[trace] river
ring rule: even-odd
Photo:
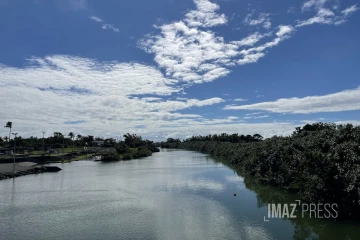
[[[278,189],[259,185],[250,180],[240,177],[229,167],[207,155],[189,151],[161,149],[162,151],[144,159],[107,163],[84,161],[61,164],[52,164],[64,169],[57,173],[44,173],[0,181],[0,239],[150,239],[304,239],[308,238],[331,239],[360,239],[360,224],[337,222],[320,219],[299,218],[295,219],[270,219],[266,223],[263,216],[267,217],[267,203],[293,201],[294,197]]]

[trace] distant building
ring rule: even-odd
[[[52,154],[58,154],[58,151],[55,149],[49,149],[49,153]]]
[[[11,148],[0,148],[0,155],[12,155],[13,153],[13,149]]]

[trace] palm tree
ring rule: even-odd
[[[8,139],[10,144],[11,136],[11,134],[12,122],[8,121],[4,127],[7,128],[9,128],[10,129],[9,134],[9,138]]]
[[[73,132],[71,132],[67,135],[70,137],[72,141],[72,151],[73,153],[74,144],[74,140],[73,142],[75,135]]]

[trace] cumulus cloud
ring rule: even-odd
[[[294,31],[293,27],[280,25],[276,28],[278,31],[275,37],[270,31],[263,33],[255,32],[242,39],[235,41],[226,42],[224,38],[218,35],[208,28],[215,26],[226,24],[227,20],[225,16],[216,12],[220,9],[218,5],[207,0],[196,0],[195,3],[197,8],[187,13],[181,21],[171,23],[154,27],[161,32],[158,34],[150,34],[140,42],[140,47],[149,53],[154,54],[154,59],[162,70],[163,68],[167,76],[188,84],[209,82],[224,76],[230,73],[230,67],[257,62],[260,58],[265,56],[265,49],[278,45],[282,41],[288,38]],[[257,25],[259,21],[265,25],[269,14],[262,14],[260,20],[249,20],[249,25]],[[261,43],[259,42],[265,38],[273,37],[273,39],[266,42]],[[267,30],[272,24],[267,24]]]
[[[28,65],[24,68],[19,68],[2,65],[0,67],[0,90],[4,107],[0,114],[1,119],[13,119],[14,125],[28,131],[51,128],[53,124],[63,129],[67,122],[80,121],[83,128],[88,132],[95,128],[108,131],[111,125],[131,130],[135,129],[137,125],[145,125],[150,128],[154,128],[171,120],[200,118],[201,116],[194,114],[182,114],[175,112],[186,108],[207,106],[224,102],[222,98],[170,100],[166,97],[178,93],[182,89],[175,85],[173,80],[165,78],[162,73],[155,68],[137,63],[99,62],[93,59],[65,56],[51,56],[43,58],[33,58],[28,60]]]
[[[310,96],[302,98],[297,98],[279,99],[275,101],[271,102],[265,102],[239,106],[229,105],[224,108],[226,110],[260,110],[278,113],[293,113],[304,114],[326,112],[338,112],[356,110],[360,110],[360,87],[352,90],[347,90],[331,94],[320,96]]]
[[[31,58],[25,68],[20,68],[2,65],[0,67],[0,89],[3,107],[0,113],[0,118],[13,121],[14,129],[23,136],[42,136],[40,131],[45,130],[48,136],[57,130],[64,133],[72,131],[83,135],[88,134],[99,136],[121,136],[127,132],[135,133],[153,139],[163,140],[165,136],[172,134],[176,137],[183,138],[192,134],[213,134],[223,132],[230,133],[239,132],[243,134],[253,134],[257,132],[266,137],[290,133],[296,125],[289,123],[246,123],[237,116],[209,119],[197,114],[186,114],[177,112],[182,109],[207,106],[224,102],[222,98],[198,99],[184,99],[168,100],[172,96],[176,96],[181,90],[173,80],[165,78],[161,72],[155,68],[137,63],[99,62],[92,59],[64,56],[51,56],[44,58]],[[0,133],[6,135],[4,128]]]
[[[210,27],[225,24],[227,23],[227,19],[225,15],[223,14],[218,14],[215,12],[219,9],[218,5],[207,0],[194,0],[197,8],[198,9],[190,11],[186,15],[185,21],[189,27]]]
[[[17,131],[24,136],[34,135],[41,136],[41,130],[54,131],[74,131],[81,134],[89,134],[105,136],[120,136],[125,132],[132,132],[152,138],[171,135],[182,138],[194,134],[214,134],[220,132],[250,134],[259,133],[265,137],[290,133],[296,125],[289,123],[248,123],[236,116],[207,118],[199,114],[184,114],[181,110],[192,108],[199,108],[225,102],[222,98],[214,97],[207,99],[183,98],[185,88],[195,84],[210,82],[229,74],[232,67],[256,62],[266,55],[267,51],[294,35],[296,27],[327,21],[332,24],[340,24],[358,9],[356,5],[343,9],[328,10],[326,1],[320,5],[311,1],[303,6],[304,11],[315,11],[318,19],[299,20],[296,25],[281,25],[272,27],[268,13],[247,19],[251,26],[262,26],[261,29],[237,40],[228,41],[213,31],[212,27],[228,24],[228,19],[224,14],[218,13],[220,9],[219,5],[208,0],[194,0],[196,8],[185,13],[184,18],[176,22],[155,26],[156,33],[147,35],[139,44],[141,48],[154,55],[157,67],[137,63],[101,62],[91,59],[58,55],[41,58],[35,57],[30,59],[25,67],[15,67],[0,65],[0,90],[3,108],[0,114],[0,118],[12,120]],[[344,110],[354,109],[356,96],[342,99],[348,103],[341,102],[341,98],[335,94],[335,104],[326,104],[326,96],[307,97],[318,101],[314,106],[309,103],[313,100],[299,99],[281,99],[271,102],[237,106],[226,106],[227,109],[259,110],[290,113],[315,111]],[[115,26],[96,16],[89,17],[104,29],[120,32]],[[264,114],[259,115],[247,115],[251,119],[268,117]],[[87,4],[85,0],[72,0],[80,4]],[[233,101],[241,102],[246,100],[238,98]],[[359,95],[358,90],[349,90],[349,94],[355,91]],[[296,108],[292,106],[305,106]]]
[[[57,130],[64,133],[73,131],[78,134],[111,137],[122,136],[125,132],[135,133],[156,140],[164,140],[166,136],[184,138],[190,135],[224,133],[233,133],[250,134],[259,133],[265,137],[290,134],[298,124],[287,122],[255,123],[248,123],[237,116],[206,118],[198,114],[188,114],[178,112],[188,108],[198,108],[223,103],[224,99],[216,97],[207,99],[175,98],[182,90],[177,84],[176,80],[165,78],[159,70],[153,67],[135,63],[101,62],[91,59],[66,56],[50,56],[43,58],[36,58],[28,59],[29,63],[23,68],[0,65],[0,91],[2,98],[2,111],[0,111],[0,119],[12,120],[14,129],[22,136],[42,136],[41,130],[45,130],[48,136]],[[265,114],[257,114],[253,113],[256,119],[265,118]],[[353,92],[354,98],[358,103],[359,92]],[[0,129],[0,134],[6,135],[6,129]],[[323,102],[330,100],[326,98]]]
[[[357,10],[356,4],[340,12],[336,9],[336,13],[326,8],[327,1],[323,0],[318,1],[312,0],[305,2],[302,7],[303,11],[316,11],[316,16],[303,20],[297,20],[297,25],[286,25],[282,24],[276,27],[272,27],[268,13],[261,13],[257,15],[253,11],[245,17],[244,23],[251,26],[256,26],[260,25],[264,27],[264,33],[257,32],[251,33],[242,39],[227,42],[223,37],[215,33],[211,28],[215,26],[220,26],[228,23],[226,15],[218,13],[220,9],[219,5],[208,0],[194,0],[197,9],[188,11],[182,20],[175,22],[165,24],[155,27],[158,33],[148,35],[140,41],[139,46],[146,51],[154,55],[154,59],[158,66],[165,71],[166,76],[177,80],[182,83],[187,84],[210,82],[229,74],[231,68],[237,65],[242,65],[259,62],[257,61],[266,55],[266,50],[278,45],[283,41],[290,38],[295,32],[295,28],[317,23],[338,25],[344,23],[349,15]]]

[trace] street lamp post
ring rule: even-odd
[[[14,136],[14,148],[13,163],[13,177],[15,174],[15,168],[16,154],[16,137],[18,133],[12,133]]]
[[[85,148],[86,156],[86,160],[88,160],[88,147],[87,149],[88,144],[86,142],[85,144]]]

